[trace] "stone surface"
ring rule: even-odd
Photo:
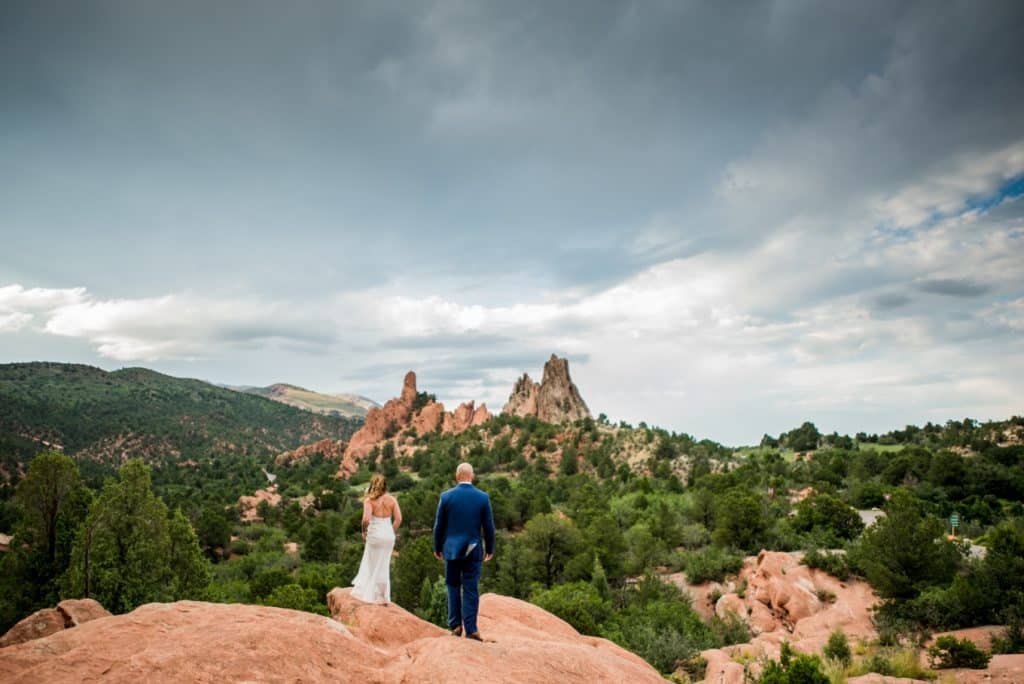
[[[524,417],[532,415],[545,422],[556,423],[570,422],[588,417],[591,415],[576,386],[572,381],[569,373],[568,360],[552,355],[545,365],[541,383],[536,383],[526,374],[517,380],[509,399],[502,412],[508,414]]]
[[[46,608],[35,612],[17,623],[0,638],[0,648],[3,648],[41,638],[65,630],[65,616],[55,608]]]
[[[74,627],[92,620],[112,616],[97,600],[86,598],[88,599],[66,599],[57,604],[57,610],[64,615],[66,627]]]
[[[996,655],[992,657],[987,669],[983,670],[960,669],[939,671],[941,673],[951,673],[955,681],[959,684],[986,684],[990,683],[1003,684],[1019,684],[1024,681],[1024,654],[1009,654],[1007,655]]]
[[[967,639],[980,649],[986,651],[991,651],[992,641],[993,637],[1001,635],[1006,627],[995,625],[989,625],[936,633],[925,643],[926,648],[933,645],[938,638],[944,636],[952,636],[958,639]]]
[[[242,522],[258,522],[262,520],[258,514],[257,509],[260,503],[265,501],[271,506],[275,507],[279,505],[282,498],[278,491],[277,484],[258,490],[251,496],[240,496],[238,502]]]
[[[332,460],[339,461],[343,458],[347,445],[344,441],[329,439],[325,439],[314,443],[301,446],[294,450],[281,453],[275,458],[275,463],[279,465],[292,465],[308,461],[312,455],[321,455],[326,460]]]
[[[0,638],[0,648],[44,637],[68,628],[75,627],[83,623],[112,615],[93,599],[68,599],[60,602],[56,608],[48,608],[38,611],[18,622]]]
[[[95,621],[0,651],[0,680],[15,682],[85,681],[134,682],[372,682],[382,684],[459,681],[550,683],[630,682],[640,684],[664,681],[652,667],[638,657],[602,639],[581,636],[566,623],[536,607],[514,599],[488,594],[481,598],[480,626],[485,643],[457,638],[395,606],[368,605],[351,598],[348,589],[335,589],[327,596],[334,619],[296,611],[261,606],[215,604],[186,601],[168,604],[147,604],[128,614]]]

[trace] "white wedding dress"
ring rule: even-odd
[[[391,516],[383,517],[372,515],[368,527],[364,551],[357,575],[353,581],[352,596],[367,603],[390,603],[390,559],[396,540]]]

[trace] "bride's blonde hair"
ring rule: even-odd
[[[365,497],[368,500],[375,500],[387,492],[387,480],[382,474],[378,473],[372,476]]]

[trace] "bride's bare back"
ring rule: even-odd
[[[401,524],[402,518],[401,511],[397,501],[391,494],[386,493],[375,499],[366,499],[364,502],[364,523],[368,523],[370,515],[381,518],[389,517],[393,517],[393,527],[396,531]]]

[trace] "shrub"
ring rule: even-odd
[[[1001,654],[1020,653],[1024,652],[1024,601],[1007,609],[1003,615],[1006,625],[1001,635],[993,637],[992,646],[992,654]]]
[[[854,665],[848,672],[848,676],[858,676],[870,673],[876,673],[888,677],[898,677],[921,680],[934,679],[934,674],[922,666],[917,650],[913,648],[904,648],[899,650],[876,653]]]
[[[852,659],[852,655],[848,640],[845,634],[842,630],[838,629],[831,633],[827,643],[823,650],[823,655],[827,658],[841,663],[845,665],[849,665]]]
[[[779,661],[769,661],[765,667],[760,680],[760,684],[830,684],[828,678],[821,669],[821,660],[815,656],[803,654],[794,656],[791,648],[787,642],[783,642]]]
[[[531,598],[531,602],[565,620],[581,633],[589,635],[599,635],[601,625],[613,615],[610,602],[602,598],[595,587],[587,582],[578,581],[556,586],[552,588],[535,592]]]
[[[849,563],[845,553],[831,553],[822,551],[816,548],[813,548],[805,553],[801,563],[812,569],[819,569],[844,581],[848,579],[851,573]]]
[[[277,587],[263,602],[265,605],[309,612],[327,616],[328,612],[325,604],[319,598],[314,590],[304,588],[296,584],[288,584]]]
[[[928,648],[928,655],[931,665],[934,669],[961,668],[982,669],[986,668],[991,657],[977,647],[974,643],[967,639],[961,639],[949,635],[938,638],[933,646]]]
[[[743,556],[737,553],[715,547],[708,547],[700,551],[687,553],[683,560],[683,568],[688,581],[692,584],[697,584],[709,581],[723,581],[727,575],[738,572],[742,566]]]

